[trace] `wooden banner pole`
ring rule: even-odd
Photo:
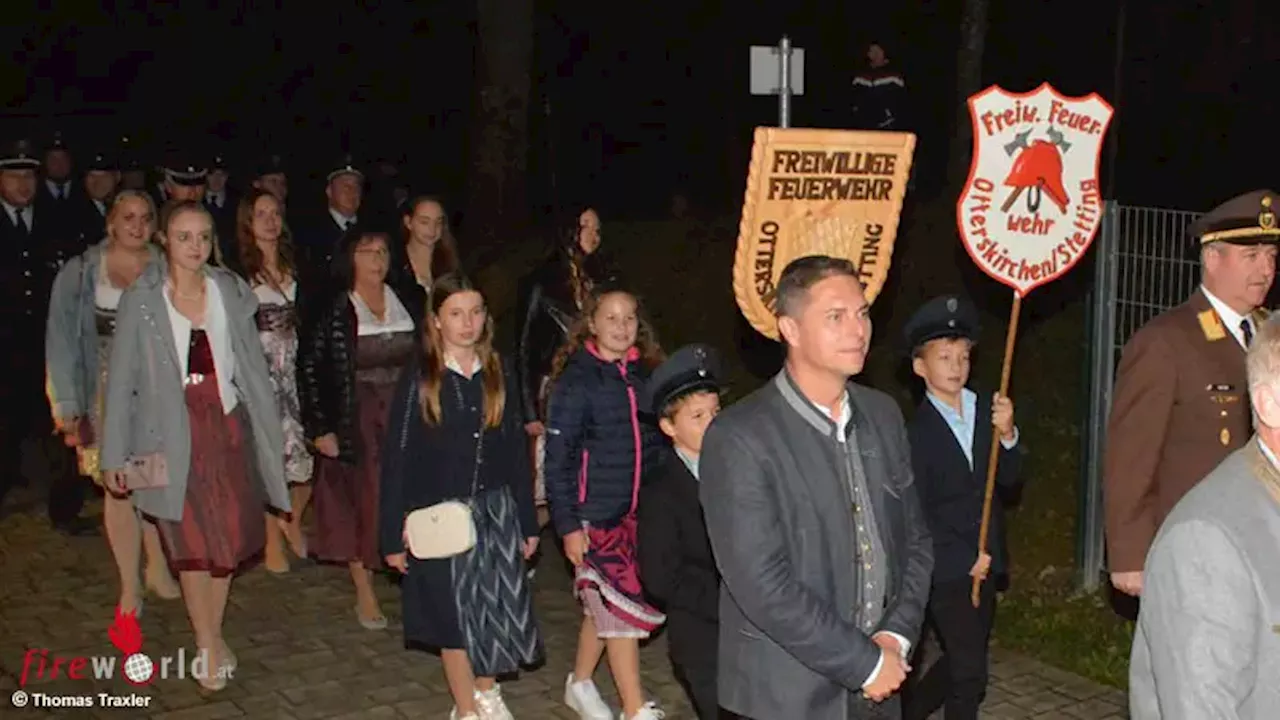
[[[986,552],[991,509],[1001,440],[1000,434],[993,429],[990,449],[979,540],[979,555]],[[999,391],[1001,397],[1007,396],[1010,380],[1012,362],[1020,315],[1022,296],[1015,290],[1006,339]],[[971,600],[973,607],[977,608],[980,603],[980,592],[982,579],[974,576],[972,584]]]

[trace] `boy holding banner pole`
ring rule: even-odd
[[[992,506],[990,541],[984,550],[978,546],[988,459],[983,452],[996,436],[1000,447],[996,482],[1003,490],[1017,487],[1021,456],[1012,400],[999,394],[976,393],[968,388],[970,356],[979,332],[977,311],[967,299],[944,295],[924,304],[907,323],[903,331],[914,374],[924,382],[925,395],[908,427],[914,478],[934,546],[934,567],[927,616],[942,644],[945,655],[924,673],[907,698],[904,720],[924,720],[945,703],[947,720],[976,720],[988,682],[988,646],[996,605],[994,584],[984,583],[977,608],[970,603],[970,581],[1008,572],[1001,505]]]

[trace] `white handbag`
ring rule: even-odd
[[[409,552],[416,558],[422,560],[448,558],[466,552],[474,547],[476,540],[476,531],[470,504],[457,500],[441,502],[425,508],[421,508],[408,514],[405,520],[405,532]]]
[[[405,518],[404,533],[410,554],[416,559],[425,560],[450,558],[471,550],[476,544],[476,530],[472,507],[470,501],[448,500],[410,512]],[[477,490],[485,433],[485,415],[481,412],[470,496],[469,500],[474,500]],[[460,391],[455,382],[455,389],[459,394],[459,404],[462,405]]]

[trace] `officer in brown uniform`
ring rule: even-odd
[[[1190,230],[1200,246],[1202,285],[1187,301],[1149,321],[1126,343],[1117,373],[1104,459],[1104,488],[1109,566],[1113,587],[1136,598],[1142,592],[1142,572],[1146,555],[1161,522],[1182,496],[1252,435],[1244,352],[1268,311],[1261,308],[1275,277],[1277,245],[1280,240],[1280,196],[1271,191],[1254,191],[1227,201],[1199,219]]]

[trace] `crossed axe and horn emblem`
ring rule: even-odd
[[[1006,214],[1023,194],[1027,193],[1027,210],[1036,214],[1045,194],[1062,213],[1066,215],[1069,198],[1063,184],[1063,164],[1062,155],[1070,150],[1071,144],[1065,141],[1063,134],[1052,126],[1046,132],[1048,140],[1038,139],[1028,142],[1033,130],[1029,129],[1015,135],[1014,140],[1002,146],[1009,157],[1017,156],[1003,185],[1014,188],[1001,207]]]

